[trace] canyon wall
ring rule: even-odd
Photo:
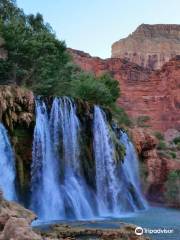
[[[146,67],[152,69],[160,69],[164,63],[168,62],[169,60],[177,55],[180,55],[180,25],[170,24],[158,24],[154,25],[142,24],[130,35],[126,38],[120,40],[116,42],[112,45],[112,58],[123,58],[127,60],[135,63],[143,67]]]
[[[137,119],[142,119],[148,116],[149,120],[145,123],[149,128],[141,126],[141,128],[132,129],[132,136],[142,163],[145,167],[146,174],[144,177],[144,190],[150,200],[154,201],[167,202],[164,198],[164,193],[166,192],[165,185],[169,173],[180,169],[180,162],[160,155],[157,150],[158,141],[152,135],[154,131],[167,132],[173,129],[180,131],[180,61],[180,57],[178,56],[166,63],[164,65],[161,70],[156,70],[156,71],[139,66],[124,59],[116,58],[112,58],[103,60],[97,57],[92,57],[88,54],[75,50],[69,49],[75,63],[87,72],[91,72],[100,75],[104,73],[109,72],[113,77],[119,81],[121,91],[121,95],[118,101],[119,105],[124,108],[130,117],[137,122]],[[176,201],[174,206],[178,206]]]
[[[157,70],[155,71],[141,67],[138,65],[119,58],[112,58],[103,60],[96,57],[92,57],[88,54],[78,51],[70,49],[70,51],[76,64],[86,71],[95,73],[97,75],[108,72],[113,75],[114,78],[118,80],[120,84],[121,94],[120,98],[118,100],[119,105],[123,107],[132,119],[140,119],[148,116],[150,120],[146,123],[153,128],[152,129],[163,132],[171,128],[180,130],[180,66],[180,57],[176,57],[165,64],[161,70]]]

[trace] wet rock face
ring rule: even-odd
[[[0,121],[5,125],[8,130],[15,152],[16,163],[18,184],[21,190],[21,196],[25,196],[27,191],[29,179],[30,179],[30,168],[32,156],[32,148],[34,121],[34,97],[32,92],[25,89],[14,86],[5,86],[0,85]]]
[[[0,88],[0,121],[4,121],[3,122],[10,131],[14,131],[13,130],[16,126],[17,125],[24,125],[28,128],[32,123],[34,119],[34,97],[32,92],[16,86],[11,86],[1,85]]]
[[[126,38],[120,40],[116,42],[112,45],[112,58],[123,58],[129,61],[137,64],[143,67],[146,67],[152,69],[160,69],[164,63],[168,62],[169,60],[177,55],[180,55],[180,25],[163,24],[151,25],[146,24],[142,24],[130,35]]]
[[[90,55],[76,51],[71,49],[70,51],[76,64],[80,65],[80,67],[86,71],[94,73],[98,75],[108,72],[112,74],[114,78],[118,80],[120,84],[121,95],[118,101],[119,105],[123,107],[131,118],[140,118],[144,116],[149,116],[150,118],[147,124],[155,130],[164,132],[168,129],[173,128],[179,130],[180,128],[180,123],[179,119],[180,113],[180,58],[178,56],[164,65],[161,70],[153,71],[144,68],[120,58],[112,58],[104,60],[96,57],[91,57]]]

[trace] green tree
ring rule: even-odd
[[[78,97],[91,103],[95,104],[106,105],[111,105],[116,101],[118,96],[120,95],[116,93],[120,91],[119,90],[119,86],[118,82],[109,76],[108,75],[104,75],[98,78],[94,75],[89,73],[79,72],[72,76],[71,91],[71,95],[74,97]],[[112,80],[112,85],[111,83]]]
[[[1,6],[1,11],[2,13],[0,23],[0,32],[5,41],[6,45],[5,46],[8,52],[8,58],[2,62],[0,67],[7,65],[9,70],[7,82],[17,83],[16,84],[33,86],[34,89],[38,90],[40,85],[44,86],[43,93],[48,92],[50,95],[53,91],[54,85],[58,81],[60,73],[70,59],[67,53],[65,43],[56,39],[56,37],[52,29],[49,24],[45,24],[41,14],[33,15],[32,14],[27,16],[16,6],[15,1],[4,0]]]
[[[22,9],[18,8],[15,0],[2,0],[0,3],[0,36],[2,36],[5,41],[5,47],[8,52],[8,58],[4,60],[0,60],[0,83],[13,83],[31,88],[37,95],[53,95],[57,96],[64,95],[80,98],[94,104],[98,104],[110,107],[116,116],[118,115],[125,122],[129,121],[124,111],[116,106],[116,101],[120,95],[119,83],[108,74],[104,74],[98,77],[92,74],[83,72],[80,68],[73,64],[63,41],[59,41],[50,25],[44,22],[43,17],[40,13],[27,15],[23,11]]]
[[[114,102],[120,97],[120,93],[119,82],[112,77],[111,76],[111,75],[107,73],[105,74],[104,74],[97,79],[106,86],[109,90],[112,97],[112,101]]]

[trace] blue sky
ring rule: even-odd
[[[111,53],[111,47],[112,43],[128,35],[137,28],[136,27],[142,23],[154,24],[159,23],[169,23],[180,24],[180,0],[17,0],[18,6],[24,9],[25,13],[34,13],[38,12],[42,13],[46,22],[49,22],[55,31],[59,39],[66,41],[67,46],[73,48],[87,52],[94,56],[98,56],[104,58],[110,57]]]

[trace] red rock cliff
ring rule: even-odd
[[[127,112],[132,118],[137,118],[143,116],[149,116],[150,120],[148,123],[154,130],[165,131],[170,128],[174,128],[180,131],[180,57],[177,57],[171,60],[163,66],[161,70],[154,71],[140,67],[140,66],[119,58],[112,58],[104,60],[97,57],[92,57],[88,54],[71,49],[70,51],[73,56],[75,63],[81,66],[81,68],[87,71],[93,72],[98,75],[108,71],[119,81],[121,90],[121,96],[118,102]]]

